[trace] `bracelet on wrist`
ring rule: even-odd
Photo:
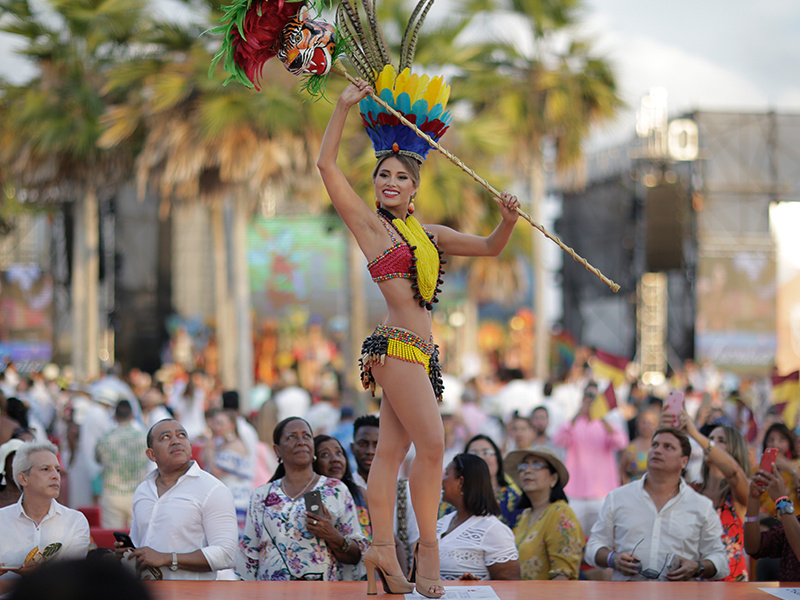
[[[345,536],[343,536],[343,543],[340,549],[340,552],[345,553],[349,550],[350,546],[350,540]]]
[[[752,523],[759,522],[760,520],[760,516],[758,515],[752,516],[746,515],[744,518],[744,522],[747,523]]]
[[[780,502],[786,500],[788,501],[789,499],[787,495],[785,495],[778,498],[774,501],[776,505]]]
[[[614,569],[615,569],[614,562],[614,558],[617,552],[615,551],[611,551],[607,556],[606,563],[607,561],[607,567]]]

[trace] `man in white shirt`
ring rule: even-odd
[[[133,501],[133,517],[130,535],[135,548],[131,553],[140,569],[146,567],[160,568],[164,579],[209,580],[216,578],[216,571],[231,568],[237,552],[238,532],[233,497],[229,489],[220,481],[200,468],[191,458],[191,446],[185,429],[178,421],[170,419],[155,424],[148,433],[146,455],[157,466],[136,489]],[[124,551],[118,541],[117,546],[119,554]]]
[[[13,463],[14,480],[23,493],[18,502],[0,509],[0,576],[10,571],[23,575],[32,572],[40,564],[51,558],[84,558],[89,550],[90,537],[88,521],[81,512],[64,507],[55,500],[59,495],[61,487],[60,467],[55,446],[49,442],[28,442],[17,448]],[[34,553],[30,552],[35,548],[39,549]]]
[[[660,428],[654,433],[647,458],[647,473],[643,478],[611,491],[606,498],[585,548],[585,559],[592,566],[614,568],[612,580],[644,580],[651,579],[677,581],[692,579],[721,579],[728,575],[729,567],[725,548],[721,540],[722,526],[711,500],[693,490],[682,478],[691,450],[688,438],[683,432],[672,428]]]

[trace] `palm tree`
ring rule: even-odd
[[[152,183],[165,203],[200,202],[210,209],[213,235],[215,310],[220,352],[222,385],[238,389],[243,398],[248,398],[252,382],[253,329],[246,263],[246,227],[254,207],[267,189],[281,190],[296,203],[313,204],[320,196],[312,169],[320,130],[313,126],[314,103],[302,103],[297,91],[297,82],[279,65],[268,63],[264,77],[273,83],[258,94],[237,84],[225,86],[221,68],[209,79],[208,66],[213,56],[199,26],[156,24],[144,38],[143,52],[120,65],[110,77],[106,90],[126,99],[110,108],[103,121],[106,129],[99,143],[105,148],[115,148],[141,135],[143,144],[135,162],[140,194]],[[232,212],[233,232],[229,237],[223,221],[226,208]],[[218,12],[219,4],[210,3],[209,19]],[[228,240],[232,248],[232,257],[227,256]],[[234,266],[230,277],[228,263]]]
[[[532,202],[532,218],[542,223],[541,207],[546,185],[546,176],[543,151],[546,143],[554,147],[556,167],[560,173],[578,164],[582,156],[582,143],[594,125],[612,117],[622,104],[611,68],[607,62],[593,55],[591,43],[578,38],[575,32],[581,0],[508,0],[508,5],[522,34],[526,35],[533,43],[533,53],[523,54],[513,40],[491,46],[493,51],[484,53],[485,67],[490,71],[507,73],[508,80],[502,94],[487,95],[484,99],[483,109],[500,113],[510,123],[514,133],[509,155],[512,164],[524,172]],[[545,241],[538,232],[532,231],[532,247],[536,279],[536,376],[541,379],[547,378],[548,335],[544,306],[545,273],[542,260],[542,248]]]
[[[98,292],[98,202],[111,197],[119,183],[127,177],[131,160],[130,147],[122,146],[111,152],[99,150],[96,143],[102,129],[100,119],[106,108],[106,101],[100,92],[104,75],[140,25],[144,4],[141,0],[52,0],[44,10],[37,9],[27,0],[8,0],[0,3],[0,29],[22,41],[22,53],[34,63],[39,73],[23,85],[1,84],[0,157],[9,181],[16,189],[25,191],[28,201],[38,203],[73,203],[75,220],[72,272],[72,362],[79,378],[91,378],[99,373],[98,346],[99,325]]]

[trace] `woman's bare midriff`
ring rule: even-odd
[[[399,327],[410,331],[416,334],[426,341],[430,339],[431,333],[431,312],[419,305],[419,301],[415,299],[410,280],[400,278],[380,282],[378,285],[386,301],[387,307],[387,316],[384,323],[389,326]]]

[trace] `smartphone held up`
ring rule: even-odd
[[[682,392],[673,391],[669,394],[664,403],[664,407],[663,409],[665,413],[672,415],[672,427],[680,427],[680,415],[684,407],[684,393]]]
[[[778,452],[778,448],[766,448],[762,456],[760,465],[760,469],[769,473],[773,473],[773,469],[776,459]]]

